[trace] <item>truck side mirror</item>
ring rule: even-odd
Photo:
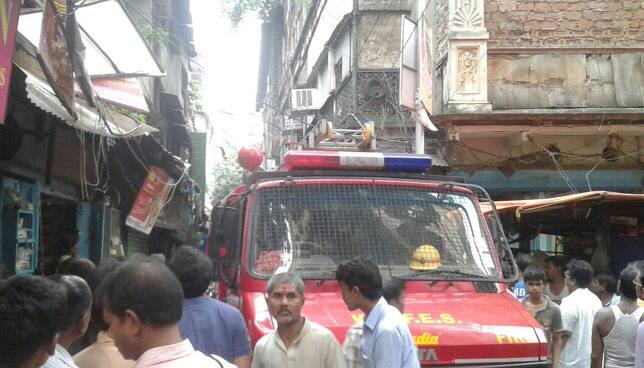
[[[237,208],[231,207],[216,207],[213,211],[210,237],[211,251],[210,253],[211,257],[218,259],[227,259],[236,253],[235,251],[238,246],[238,241],[237,237],[238,233],[238,212]]]

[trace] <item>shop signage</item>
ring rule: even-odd
[[[149,234],[157,221],[161,210],[164,206],[174,181],[163,169],[152,165],[144,182],[138,193],[132,208],[126,220],[127,225],[143,233]]]
[[[73,108],[75,104],[74,99],[74,80],[73,69],[71,59],[62,25],[57,19],[59,18],[57,7],[53,4],[51,0],[46,0],[44,6],[39,49],[39,61],[46,76],[55,93],[65,108],[73,118],[77,118]],[[61,6],[60,10],[66,11],[65,7]]]
[[[21,6],[21,0],[0,0],[0,29],[1,33],[0,38],[1,42],[0,47],[0,124],[4,123],[7,107],[10,85],[10,80],[12,67],[15,39],[17,27]]]

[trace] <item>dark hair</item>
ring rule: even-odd
[[[551,263],[556,267],[560,269],[561,273],[563,274],[566,268],[566,257],[564,256],[550,256],[546,258],[545,262],[546,264]]]
[[[127,309],[135,312],[142,324],[156,327],[164,327],[178,323],[181,318],[184,295],[180,284],[176,277],[166,265],[156,261],[128,261],[108,276],[101,291],[103,306],[119,318],[123,318]]]
[[[89,279],[90,275],[95,268],[95,264],[91,260],[84,258],[77,259],[71,259],[62,267],[61,274],[73,275],[77,276],[83,279],[89,283]]]
[[[70,252],[73,247],[77,244],[80,238],[77,231],[70,231],[67,233],[59,236],[56,242],[57,248],[58,248],[58,252],[62,254],[66,254]]]
[[[92,316],[89,334],[94,335],[100,331],[107,331],[109,327],[103,318],[102,311],[102,299],[101,295],[103,283],[107,277],[117,269],[122,263],[122,262],[115,258],[106,258],[101,261],[91,274],[89,280],[89,285],[93,295]],[[96,336],[90,336],[90,340],[93,341]]]
[[[591,265],[587,262],[582,260],[573,260],[568,263],[567,267],[567,271],[571,279],[574,280],[576,286],[580,288],[587,288],[591,284],[593,277],[593,269]]]
[[[378,267],[371,261],[367,259],[355,259],[342,264],[338,267],[335,274],[337,281],[342,282],[351,288],[358,287],[362,295],[368,299],[374,301],[378,300],[382,295],[382,291],[383,287],[382,280]]]
[[[519,270],[520,272],[524,272],[528,266],[532,265],[532,257],[530,254],[524,253],[519,253],[515,259]]]
[[[168,263],[168,266],[176,276],[181,284],[185,298],[193,298],[203,295],[212,281],[213,267],[212,263],[208,257],[195,248],[186,245],[178,247],[173,256]]]
[[[635,286],[633,282],[637,276],[638,272],[638,269],[634,267],[627,267],[623,270],[622,270],[619,276],[619,289],[620,295],[633,300],[637,300],[637,294]]]
[[[400,299],[401,295],[405,288],[405,284],[403,280],[396,278],[388,278],[383,283],[383,296],[386,301],[389,302],[393,299]]]
[[[538,267],[534,266],[528,266],[525,270],[523,274],[523,278],[525,282],[530,281],[541,281],[545,283],[546,281],[546,276],[544,270]]]
[[[90,309],[92,304],[92,296],[91,291],[86,281],[79,277],[74,275],[54,275],[49,278],[64,288],[66,298],[67,308],[65,315],[62,318],[61,332],[66,331],[76,325]]]
[[[614,294],[617,290],[617,281],[616,279],[613,275],[603,272],[596,274],[595,278],[598,284],[603,287],[605,291],[610,294]]]
[[[61,328],[66,308],[65,292],[61,286],[52,281],[40,276],[16,276],[0,282],[0,367],[19,367],[25,363],[42,347],[50,342]]]

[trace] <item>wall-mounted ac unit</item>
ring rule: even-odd
[[[315,89],[293,89],[291,95],[292,101],[291,105],[294,110],[302,111],[305,110],[316,110],[320,108],[318,101],[317,90]]]

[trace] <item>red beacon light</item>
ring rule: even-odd
[[[286,153],[283,159],[283,166],[286,171],[291,171],[299,169],[306,170],[322,169],[333,170],[351,169],[356,170],[375,170],[405,172],[423,172],[431,168],[432,160],[430,156],[422,155],[366,152],[346,152],[324,151],[298,151],[294,150]]]
[[[252,147],[244,147],[239,150],[238,155],[238,161],[241,167],[251,172],[256,170],[261,164],[264,158],[262,152],[258,148]]]

